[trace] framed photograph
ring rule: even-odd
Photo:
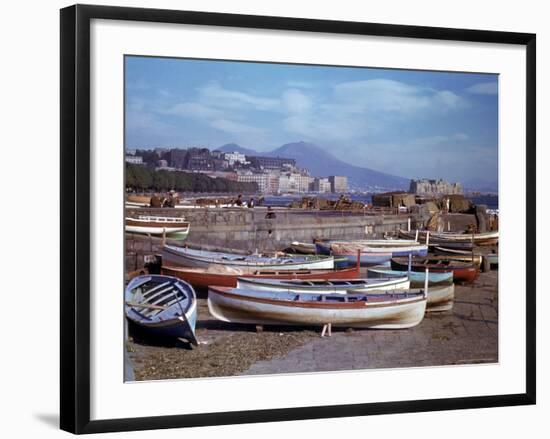
[[[197,12],[78,5],[61,9],[61,428],[73,434],[535,404],[535,119],[535,34]]]

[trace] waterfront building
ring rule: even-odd
[[[279,178],[279,184],[278,193],[305,193],[309,192],[310,183],[314,179],[307,175],[298,174],[298,173],[287,172],[280,175]]]
[[[329,176],[328,179],[330,183],[331,187],[331,192],[334,193],[346,193],[348,190],[348,180],[347,176]]]
[[[245,173],[240,173],[239,172],[237,182],[253,182],[257,184],[259,191],[264,193],[267,192],[268,184],[268,174],[262,173],[257,173],[247,172]]]
[[[312,185],[312,191],[315,192],[322,193],[326,193],[331,192],[331,186],[332,186],[328,178],[319,177],[315,177],[313,180]]]
[[[418,180],[411,180],[409,192],[418,195],[424,195],[431,196],[463,194],[463,189],[461,183],[450,183],[441,179],[436,180],[432,179],[420,179]]]

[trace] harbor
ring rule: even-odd
[[[484,206],[470,204],[463,211],[440,202],[437,212],[427,203],[404,207],[403,197],[390,196],[392,201],[381,206],[341,201],[319,202],[309,197],[284,206],[221,206],[217,200],[172,208],[126,205],[126,243],[127,311],[149,312],[149,322],[128,316],[127,379],[146,380],[355,370],[360,369],[498,363],[498,218]],[[158,334],[158,327],[170,319],[162,315],[172,312],[179,320],[169,334]],[[163,278],[178,280],[182,285],[162,283]],[[150,284],[157,275],[159,284]],[[184,297],[178,300],[178,287]],[[149,232],[140,228],[147,223]]]
[[[386,368],[435,366],[498,362],[498,271],[493,271],[480,274],[472,285],[456,285],[454,305],[452,310],[426,316],[418,326],[405,330],[365,330],[333,329],[331,337],[320,337],[318,328],[267,326],[260,332],[252,325],[229,324],[215,320],[208,311],[207,300],[204,296],[198,298],[198,317],[196,334],[200,342],[198,347],[191,349],[188,345],[177,340],[164,340],[164,344],[136,336],[126,343],[136,380],[214,377],[290,373]]]

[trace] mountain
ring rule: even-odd
[[[239,152],[246,155],[258,155],[258,152],[254,150],[242,147],[241,146],[234,143],[229,143],[217,148],[216,149],[216,150],[229,153],[232,152]]]
[[[373,170],[369,168],[352,165],[338,159],[328,152],[313,144],[304,142],[295,142],[286,144],[272,151],[262,154],[268,156],[277,156],[291,158],[295,159],[298,167],[307,168],[312,176],[322,176],[337,175],[348,176],[349,186],[363,188],[376,186],[388,189],[401,189],[408,190],[410,181],[409,179]]]

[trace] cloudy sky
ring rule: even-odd
[[[132,149],[141,147],[202,145],[213,148],[231,142],[260,151],[271,150],[283,144],[302,140],[314,143],[341,159],[350,163],[409,178],[438,177],[461,181],[477,180],[496,181],[498,161],[498,75],[276,64],[133,57],[126,57],[126,147]]]

